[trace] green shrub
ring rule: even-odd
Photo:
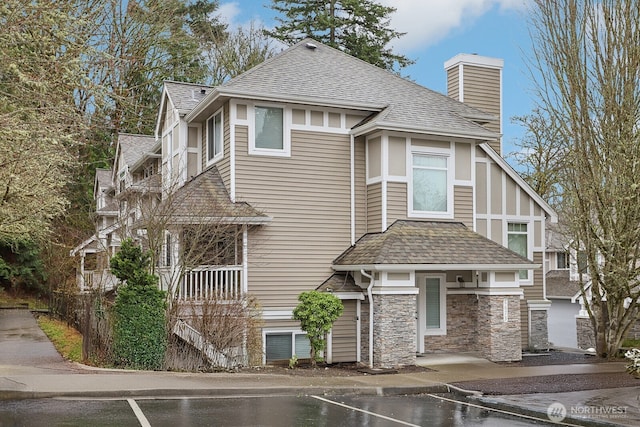
[[[158,278],[148,272],[150,255],[144,252],[129,239],[123,242],[121,249],[111,260],[111,271],[121,282],[118,288],[113,310],[114,318],[113,345],[114,363],[120,366],[137,369],[161,369],[167,345],[166,330],[166,304],[165,293],[157,288]]]
[[[312,366],[315,366],[317,360],[322,360],[319,355],[326,348],[326,335],[330,330],[335,320],[339,318],[343,310],[343,305],[339,298],[331,294],[317,291],[308,291],[301,293],[298,297],[299,303],[293,311],[293,320],[300,320],[301,329],[307,333],[311,348],[311,360]]]

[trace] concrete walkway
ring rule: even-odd
[[[419,373],[345,376],[304,376],[258,373],[192,373],[133,371],[98,369],[65,362],[51,354],[51,348],[33,328],[17,327],[7,321],[6,310],[0,310],[0,399],[44,398],[49,397],[90,397],[101,398],[191,396],[248,396],[252,395],[357,394],[387,395],[417,393],[453,392],[466,395],[465,391],[448,384],[473,380],[493,380],[550,375],[624,373],[624,363],[619,362],[569,365],[553,365],[534,367],[519,367],[496,364],[472,355],[432,355],[418,358],[419,364],[431,370]],[[564,409],[568,420],[580,420],[580,425],[640,425],[640,386],[611,389],[547,394],[542,393],[510,396],[490,396],[473,398],[493,406],[546,417],[548,408],[558,409],[558,402]],[[35,322],[29,312],[26,317],[21,314],[21,322]],[[29,360],[36,364],[28,367]]]

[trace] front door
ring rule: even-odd
[[[445,274],[417,274],[416,277],[419,293],[417,301],[417,351],[424,354],[425,348],[424,342],[427,335],[446,335],[446,299]]]

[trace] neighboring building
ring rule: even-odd
[[[185,242],[193,241],[192,226],[210,221],[234,226],[232,251],[180,271],[177,283],[166,285],[179,299],[194,300],[213,294],[229,297],[249,292],[259,299],[263,312],[263,362],[308,356],[308,343],[291,313],[301,292],[318,288],[341,297],[345,310],[330,334],[326,357],[329,362],[362,362],[381,367],[413,364],[417,353],[437,351],[475,351],[494,361],[520,360],[522,348],[548,348],[547,313],[550,304],[545,295],[544,253],[546,225],[557,220],[555,213],[501,157],[502,60],[474,55],[459,55],[445,64],[450,96],[444,96],[315,41],[305,40],[217,88],[166,82],[156,128],[156,142],[146,159],[161,162],[163,206],[172,204],[163,253],[165,277],[174,277]],[[113,178],[119,179],[124,164],[138,168],[146,161],[119,159]],[[144,215],[141,210],[127,223],[130,228]]]

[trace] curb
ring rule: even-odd
[[[555,422],[550,420],[546,411],[537,410],[522,406],[503,402],[498,402],[489,397],[479,396],[477,397],[471,397],[484,405],[484,406],[499,410],[517,413],[538,418],[553,424],[574,426],[597,427],[620,427],[620,424],[605,421],[567,416],[561,421]]]
[[[336,387],[324,386],[238,388],[186,389],[159,389],[125,390],[49,392],[10,390],[0,390],[0,401],[5,400],[58,398],[76,399],[81,398],[110,399],[135,397],[140,398],[156,398],[199,397],[204,398],[245,396],[274,396],[335,395],[354,395],[387,396],[436,393],[449,393],[449,387],[445,384],[426,386],[340,386]]]

